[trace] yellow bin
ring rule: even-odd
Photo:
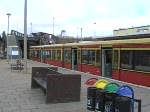
[[[102,89],[104,89],[104,88],[109,82],[106,80],[100,79],[102,80],[98,80],[94,85],[94,87]]]

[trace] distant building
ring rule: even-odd
[[[113,30],[113,35],[125,35],[132,34],[140,33],[144,32],[142,33],[146,32],[150,32],[150,25],[146,25],[148,26],[143,26],[128,28],[121,28],[118,30]]]

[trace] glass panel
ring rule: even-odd
[[[57,50],[57,60],[61,60],[61,50]]]
[[[55,57],[56,53],[55,55],[56,51],[54,50],[52,50],[52,59],[56,59],[56,55]]]
[[[89,58],[88,57],[89,60],[89,64],[94,64],[95,66],[95,50],[89,50],[89,54],[88,52]]]
[[[81,50],[78,50],[78,53],[77,60],[80,65],[81,62]]]
[[[114,62],[113,65],[113,69],[117,69],[118,67],[118,57],[119,59],[118,54],[118,50],[114,50],[114,60],[113,58]]]
[[[51,59],[51,50],[49,50],[49,57],[47,57]]]
[[[88,61],[88,50],[82,50],[82,63],[86,63],[87,65]]]
[[[121,57],[121,68],[127,68],[131,69],[132,67],[132,58],[133,52],[129,50],[121,50],[121,55],[120,53]]]
[[[71,59],[71,50],[65,50],[64,55],[64,61],[69,61],[70,63]]]
[[[96,65],[100,67],[101,67],[101,50],[96,50]]]
[[[68,50],[68,61],[71,62],[71,50]]]
[[[33,54],[33,50],[30,50],[30,55],[32,58]]]
[[[135,61],[135,69],[138,70],[146,71],[150,71],[150,50],[144,50],[140,51],[135,51],[135,59],[134,57]]]

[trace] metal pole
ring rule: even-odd
[[[53,18],[53,36],[54,34],[54,19],[56,18]]]
[[[17,33],[18,31],[18,19],[17,21]]]
[[[82,29],[84,28],[81,28],[81,44],[82,42]]]
[[[77,28],[77,44],[78,42],[78,26]]]
[[[96,36],[96,28],[94,28],[94,37]],[[94,23],[94,27],[95,27],[96,23]]]
[[[24,11],[24,73],[27,73],[27,0],[25,0]]]
[[[7,13],[8,19],[8,25],[7,38],[7,61],[9,64],[9,16],[11,16],[11,14],[9,13]]]

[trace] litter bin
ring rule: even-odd
[[[96,90],[96,94],[95,103],[95,109],[96,111],[105,112],[105,97],[106,91],[99,89],[100,90]]]
[[[118,96],[116,97],[115,108],[116,112],[131,112],[131,106],[132,102],[130,98],[125,96]]]
[[[134,112],[134,92],[132,88],[130,86],[126,85],[123,85],[119,87],[116,93],[121,97],[116,101],[116,105],[118,109],[121,109],[118,111],[124,112]],[[123,110],[125,109],[120,108],[123,106],[127,106],[126,107],[127,111]],[[131,96],[131,98],[128,97]],[[128,110],[131,110],[129,111],[128,111]]]
[[[88,87],[87,92],[87,110],[94,111],[95,111],[95,102],[96,90],[98,90],[98,88],[94,87]]]
[[[106,92],[105,97],[105,112],[116,112],[115,109],[115,102],[117,94],[115,93],[110,93]]]

